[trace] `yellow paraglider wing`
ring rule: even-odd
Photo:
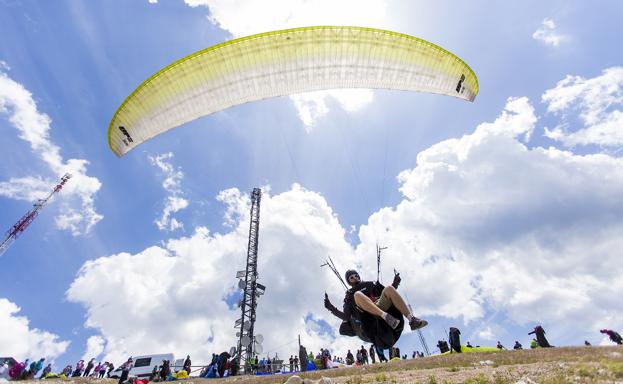
[[[225,42],[200,51],[179,60],[161,70],[142,83],[118,108],[109,126],[108,137],[110,149],[120,157],[141,143],[161,133],[203,116],[237,105],[256,100],[318,90],[346,88],[391,89],[436,93],[473,101],[478,92],[478,80],[473,71],[458,57],[436,45],[418,38],[390,31],[358,27],[319,26],[282,30],[254,35]]]

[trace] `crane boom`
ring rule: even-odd
[[[58,193],[72,176],[71,174],[67,173],[61,178],[61,180],[44,199],[40,199],[34,204],[32,209],[25,214],[22,218],[7,231],[5,237],[0,245],[0,256],[2,256],[11,245],[28,227],[38,215],[41,210],[48,202],[54,194]]]

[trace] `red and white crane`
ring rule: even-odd
[[[14,241],[18,237],[24,232],[36,217],[41,209],[45,206],[55,193],[59,192],[72,176],[71,174],[67,173],[61,178],[60,183],[55,186],[45,199],[39,199],[37,203],[33,204],[33,208],[28,212],[15,224],[7,231],[5,236],[0,245],[0,256],[2,256]]]

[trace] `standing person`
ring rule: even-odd
[[[95,367],[93,371],[93,372],[92,376],[97,378],[99,375],[100,369],[102,369],[102,365],[101,362],[98,362],[98,363]]]
[[[384,350],[381,348],[375,345],[374,344],[375,351],[379,359],[379,361],[380,363],[388,361],[386,357],[385,358]]]
[[[223,377],[225,372],[226,367],[228,363],[228,359],[231,357],[228,352],[225,351],[220,354],[218,358],[217,368],[219,376],[219,377]],[[257,360],[257,355],[256,358]]]
[[[298,356],[295,355],[294,358],[294,367],[295,371],[298,371],[299,369],[299,360]]]
[[[184,360],[183,368],[188,374],[190,377],[191,369],[191,362],[190,355],[187,355],[187,357],[185,361]]]
[[[51,374],[52,367],[50,362],[43,370],[41,375],[40,378],[40,379],[44,379],[50,372]]]
[[[294,370],[294,359],[292,354],[289,359],[289,364],[290,372],[293,372]]]
[[[371,343],[369,350],[369,355],[371,359],[373,365],[375,362],[375,356],[374,347]]]
[[[72,377],[80,377],[82,374],[84,367],[84,360],[80,359],[76,364],[76,367],[72,375]]]
[[[106,375],[109,379],[110,377],[111,372],[113,372],[115,368],[113,363],[111,362],[110,361],[108,368],[108,370],[106,374]]]
[[[623,339],[619,333],[613,330],[606,329],[602,329],[601,331],[600,329],[600,333],[607,334],[612,342],[614,342],[619,345],[623,344]]]
[[[85,370],[83,377],[88,377],[91,371],[94,367],[94,362],[95,358],[92,358],[88,363]]]
[[[109,363],[108,362],[104,362],[104,363],[101,367],[98,376],[98,378],[103,378],[108,368]]]
[[[528,334],[535,334],[537,342],[539,347],[544,348],[552,347],[551,346],[545,336],[545,332],[541,325],[539,325],[535,327],[533,331]]]
[[[378,282],[362,281],[357,271],[353,270],[348,270],[345,275],[346,280],[350,287],[346,293],[344,300],[343,311],[339,311],[330,301],[327,294],[325,293],[324,305],[332,314],[344,321],[340,327],[340,334],[348,336],[357,336],[365,342],[371,342],[379,347],[388,348],[394,345],[401,335],[404,325],[403,315],[408,319],[411,330],[419,329],[427,325],[427,321],[415,317],[396,289],[401,280],[399,274],[395,275],[392,285],[385,287]]]
[[[325,369],[329,368],[330,357],[330,353],[328,349],[323,349],[325,350],[320,350],[322,351],[321,356],[322,365],[323,369]]]
[[[450,344],[451,352],[454,351],[458,353],[462,352],[461,348],[460,339],[460,334],[461,334],[459,329],[454,327],[450,327],[449,330],[449,340]]]
[[[307,353],[306,348],[302,345],[300,345],[299,348],[299,358],[301,366],[301,372],[303,372],[307,371]]]
[[[43,363],[45,360],[45,358],[41,358],[36,362],[31,363],[30,370],[30,378],[35,378],[35,376],[43,367]]]
[[[133,368],[133,360],[131,356],[121,367],[121,374],[119,379],[118,384],[123,384],[128,378],[130,370]]]
[[[169,360],[164,360],[163,359],[162,364],[160,371],[160,375],[161,381],[166,381],[168,378],[171,372],[170,371],[170,364]]]

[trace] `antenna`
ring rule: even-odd
[[[40,210],[46,205],[53,195],[61,190],[65,184],[72,176],[71,174],[67,173],[61,178],[61,180],[44,199],[39,199],[37,203],[33,204],[33,208],[28,212],[15,224],[7,231],[5,237],[0,245],[0,256],[2,256],[10,246],[28,227],[38,215]]]
[[[252,204],[250,214],[250,224],[246,267],[244,271],[238,271],[235,277],[240,279],[238,286],[243,292],[243,297],[239,304],[241,311],[241,317],[235,321],[234,328],[240,328],[240,332],[235,333],[239,338],[237,349],[238,367],[242,359],[245,373],[249,373],[251,367],[247,365],[248,361],[253,357],[255,353],[262,353],[262,348],[261,343],[264,338],[260,335],[254,336],[254,332],[256,317],[257,299],[265,293],[266,286],[257,282],[258,277],[257,264],[259,236],[260,212],[261,192],[261,188],[254,188],[251,197]]]

